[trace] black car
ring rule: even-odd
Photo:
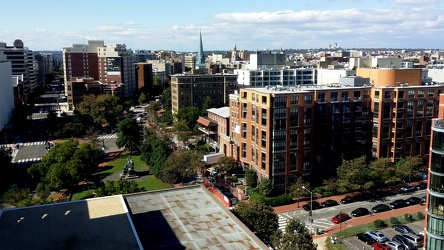
[[[389,205],[385,204],[381,204],[377,205],[372,208],[371,207],[371,211],[374,213],[377,213],[387,211],[391,210],[390,209]]]
[[[353,197],[351,196],[347,196],[340,200],[341,203],[346,204],[355,202],[357,200]]]
[[[406,200],[401,199],[397,199],[399,200],[396,200],[390,203],[389,205],[391,209],[395,209],[400,208],[407,206],[406,202],[404,201]]]
[[[315,210],[320,208],[321,206],[319,205],[321,204],[315,201],[312,202],[312,206],[311,210]],[[301,207],[303,208],[303,209],[307,211],[310,211],[310,202],[309,202]]]
[[[363,208],[361,207],[356,209],[351,212],[351,215],[355,217],[358,217],[370,214],[370,212],[367,208]]]
[[[369,245],[375,242],[376,242],[374,238],[368,234],[366,233],[361,233],[356,235],[356,238]]]
[[[403,225],[396,225],[392,227],[394,228],[393,229],[398,232],[403,233],[407,233],[412,232],[414,231],[407,226]]]
[[[427,183],[423,182],[420,183],[414,186],[416,190],[423,190],[427,188]]]
[[[406,204],[410,206],[411,205],[421,204],[422,199],[418,197],[411,197],[405,200]]]
[[[412,249],[416,249],[416,248],[411,242],[401,235],[395,235],[392,239],[392,241],[394,241],[398,242],[404,246],[404,248],[409,250]]]
[[[322,208],[323,207],[329,207],[339,205],[339,203],[337,201],[330,199],[325,201],[320,204]]]

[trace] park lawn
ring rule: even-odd
[[[103,171],[98,172],[98,174],[110,175],[116,172],[122,172],[124,168],[128,158],[128,155],[124,154],[121,154],[121,155],[114,159],[109,162],[108,163],[105,168],[107,168],[107,169]],[[142,161],[140,156],[131,156],[134,162],[134,170],[142,172],[144,171],[148,171],[149,169],[145,162]]]
[[[94,197],[94,196],[91,191],[87,190],[84,190],[84,191],[76,193],[73,194],[72,200],[80,200]]]
[[[165,189],[171,188],[173,187],[171,184],[165,183],[160,180],[153,175],[148,175],[145,180],[137,182],[140,188],[144,188],[146,190],[144,191],[149,191]]]
[[[145,180],[137,181],[140,188],[144,188],[146,191],[150,191],[163,189],[172,188],[171,184],[164,183],[153,175],[148,175],[145,177],[144,175]],[[128,154],[121,154],[120,156],[114,159],[108,163],[106,168],[109,166],[113,166],[110,168],[105,170],[97,173],[103,175],[110,175],[116,172],[122,172],[126,163],[128,158]],[[146,163],[142,161],[141,157],[136,155],[137,156],[131,156],[134,162],[134,170],[140,172],[148,172],[149,168]]]

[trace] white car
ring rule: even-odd
[[[389,240],[384,234],[378,231],[372,230],[370,230],[365,233],[369,234],[372,238],[373,236],[373,239],[379,242],[385,242]]]

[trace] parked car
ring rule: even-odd
[[[416,190],[423,190],[427,188],[427,183],[423,182],[420,183],[414,186]]]
[[[351,218],[350,217],[347,213],[340,213],[338,214],[331,219],[332,222],[338,224],[347,220]]]
[[[411,232],[401,235],[409,241],[415,246],[418,247],[422,247],[423,245],[423,237],[421,236],[419,236]]]
[[[303,209],[307,211],[310,211],[310,206],[312,207],[311,210],[315,210],[320,208],[320,203],[316,201],[311,202],[313,203],[308,202],[308,203],[302,206]],[[310,205],[311,204],[313,205]]]
[[[351,196],[347,196],[340,200],[341,203],[346,204],[355,202],[357,200],[353,197]]]
[[[409,184],[406,184],[402,187],[401,187],[400,191],[403,192],[412,192],[416,190],[417,189],[413,186]]]
[[[390,250],[391,248],[391,247],[383,243],[379,242],[375,242],[372,244],[373,250]]]
[[[323,207],[329,207],[339,205],[339,203],[337,201],[330,199],[325,201],[320,204],[322,208]]]
[[[393,226],[393,229],[398,232],[402,233],[406,233],[413,232],[413,230],[407,226],[403,225],[397,225]]]
[[[389,240],[382,232],[373,230],[368,230],[370,231],[365,232],[375,239],[375,241],[382,242],[389,241]]]
[[[407,206],[406,202],[404,201],[406,200],[401,199],[397,199],[399,200],[396,200],[390,203],[389,205],[391,209],[395,209],[400,208]]]
[[[394,241],[398,242],[403,245],[405,249],[410,250],[416,249],[416,248],[411,242],[401,235],[395,235],[392,239],[392,241]]]
[[[356,238],[369,245],[375,242],[376,242],[373,237],[366,233],[360,233],[356,235]]]
[[[356,209],[351,212],[351,215],[355,217],[358,217],[370,214],[370,211],[366,208],[360,207]]]
[[[422,196],[424,197],[421,197],[421,204],[420,202],[421,205],[425,203],[426,203],[426,196]]]
[[[377,205],[371,208],[371,211],[374,213],[384,212],[385,211],[389,211],[390,209],[389,205],[385,204],[380,204],[378,205]]]
[[[400,243],[396,241],[390,241],[383,243],[387,245],[393,250],[403,250],[405,249],[403,245],[403,244]]]
[[[410,206],[410,205],[414,205],[419,204],[421,203],[422,199],[418,197],[411,197],[405,200],[406,204]]]

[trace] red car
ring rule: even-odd
[[[338,214],[331,219],[332,222],[337,224],[345,221],[351,218],[350,217],[347,213],[340,213]]]
[[[391,248],[391,247],[383,243],[379,242],[376,242],[372,244],[373,249],[376,250],[390,250]]]

